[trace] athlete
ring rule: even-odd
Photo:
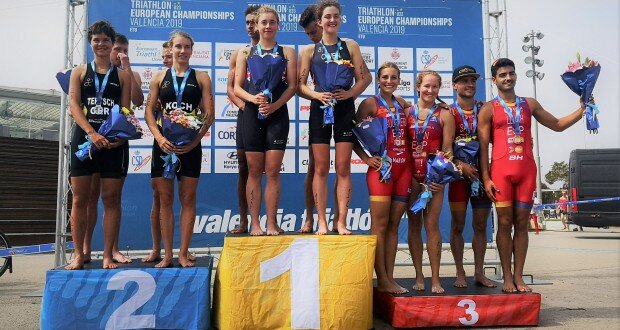
[[[517,79],[514,62],[506,58],[502,58],[495,61],[491,67],[492,79],[498,90],[498,97],[485,104],[480,111],[478,118],[478,136],[481,144],[480,161],[481,176],[487,196],[495,203],[498,219],[497,243],[502,267],[504,284],[502,290],[506,292],[530,292],[531,288],[526,285],[522,279],[528,244],[528,231],[529,213],[532,206],[534,192],[536,184],[536,166],[532,150],[531,122],[533,117],[541,124],[555,131],[562,131],[579,121],[585,110],[585,105],[581,103],[580,108],[568,115],[559,119],[548,112],[533,98],[517,97],[514,90]],[[489,158],[489,143],[493,144],[491,158]],[[514,254],[514,272],[510,265]],[[510,235],[514,228],[514,238]]]
[[[174,184],[173,180],[163,178],[164,162],[161,156],[174,152],[178,155],[181,165],[176,175],[179,182],[179,199],[181,203],[180,225],[181,235],[181,241],[178,259],[181,267],[194,267],[194,262],[189,259],[188,250],[191,241],[196,210],[196,189],[200,174],[202,158],[202,151],[200,140],[214,121],[214,108],[210,77],[206,72],[195,70],[190,67],[190,60],[193,50],[194,41],[190,35],[182,31],[173,31],[170,40],[173,58],[173,64],[170,69],[157,72],[151,80],[149,97],[145,114],[145,118],[154,138],[151,177],[159,198],[159,215],[165,253],[164,258],[154,266],[159,268],[168,267],[172,264],[173,252],[173,232],[174,228],[173,207],[173,200]],[[161,129],[155,116],[155,109],[158,101],[162,104],[163,116],[175,109],[179,109],[191,113],[204,115],[204,123],[195,139],[187,145],[179,147],[175,146],[162,134]]]
[[[459,159],[455,157],[453,161],[461,171],[464,178],[450,183],[448,195],[452,217],[450,237],[450,245],[456,267],[456,279],[453,285],[460,288],[467,288],[466,276],[463,264],[463,253],[464,247],[463,232],[468,201],[472,205],[472,225],[474,233],[472,243],[475,268],[474,279],[477,284],[487,287],[495,287],[496,285],[484,275],[484,259],[486,248],[486,228],[491,206],[490,200],[482,193],[476,197],[472,196],[471,183],[479,179],[478,164],[469,164],[463,159]],[[457,101],[450,106],[450,111],[454,118],[455,124],[455,143],[464,143],[470,140],[477,141],[477,115],[484,102],[475,100],[476,86],[477,80],[480,76],[473,67],[465,65],[454,69],[452,77],[453,87],[457,94]]]
[[[395,97],[394,93],[400,84],[400,70],[394,63],[386,62],[378,69],[377,78],[379,86],[379,95],[365,99],[359,106],[356,116],[359,123],[368,117],[378,117],[387,118],[388,123],[387,140],[387,146],[388,156],[392,158],[391,179],[385,183],[379,180],[379,170],[382,165],[381,157],[369,157],[357,143],[354,149],[363,161],[369,166],[366,177],[370,199],[371,227],[371,234],[376,235],[377,241],[375,256],[375,271],[377,275],[377,287],[378,291],[401,294],[409,291],[395,282],[393,275],[398,240],[398,228],[402,217],[406,210],[410,192],[412,173],[410,157],[407,145],[407,110],[402,102]]]
[[[65,268],[70,270],[83,268],[83,264],[90,259],[91,246],[84,246],[89,221],[88,208],[92,187],[99,186],[93,179],[95,174],[99,175],[101,183],[101,193],[104,209],[103,223],[104,241],[103,268],[109,269],[118,267],[113,260],[113,248],[117,235],[121,212],[121,195],[123,182],[122,178],[126,173],[126,156],[122,146],[127,144],[123,139],[111,142],[97,132],[100,126],[107,118],[114,105],[130,107],[131,78],[128,72],[117,69],[110,60],[110,54],[117,34],[108,21],[97,21],[88,28],[88,38],[95,58],[91,63],[79,66],[72,71],[70,83],[70,111],[75,123],[72,134],[71,149],[70,175],[73,195],[72,200],[71,221],[72,237],[76,247],[74,260]],[[92,155],[92,159],[81,161],[75,156],[78,146],[84,142],[87,136],[95,148],[101,149]]]
[[[247,213],[248,207],[246,195],[246,189],[248,177],[248,168],[243,141],[243,110],[245,106],[245,102],[234,94],[234,88],[235,72],[237,56],[240,50],[236,50],[231,55],[227,83],[227,95],[229,99],[239,110],[237,115],[236,134],[236,143],[238,167],[237,193],[239,206],[240,224],[229,232],[235,234],[244,233],[248,233],[248,222]],[[255,46],[259,41],[260,37],[256,28],[256,21],[257,19],[256,12],[260,6],[258,5],[249,5],[245,11],[245,21],[246,31],[250,39],[250,45]]]
[[[335,164],[338,184],[337,189],[338,211],[337,230],[343,236],[351,233],[346,227],[346,217],[352,189],[350,174],[351,158],[354,139],[352,129],[355,112],[354,100],[365,90],[372,80],[361,54],[359,45],[353,40],[348,39],[344,40],[339,38],[338,33],[341,23],[341,6],[337,1],[325,0],[317,3],[316,12],[319,26],[323,28],[322,38],[320,42],[303,49],[300,56],[299,95],[311,101],[311,106],[309,123],[311,152],[314,158],[313,194],[318,215],[318,225],[317,234],[326,234],[328,229],[326,216],[327,184],[330,161],[330,141],[333,135],[336,147]],[[355,83],[350,87],[335,91],[327,91],[322,89],[319,82],[317,74],[311,70],[325,70],[327,63],[333,61],[348,61],[353,68],[354,72]],[[337,102],[334,107],[334,124],[324,124],[324,112],[321,106],[330,104],[334,98]],[[315,80],[315,91],[311,90],[307,85],[308,78],[311,73]]]
[[[427,169],[427,161],[440,151],[451,154],[455,131],[454,119],[448,110],[441,105],[436,104],[441,83],[441,77],[437,72],[428,70],[418,74],[416,81],[416,87],[418,94],[418,103],[410,109],[408,117],[408,133],[412,155],[413,180],[411,197],[413,201],[422,192],[421,185],[425,180]],[[416,273],[416,279],[413,290],[424,290],[424,276],[422,270],[422,253],[423,248],[421,236],[422,217],[428,240],[426,245],[432,272],[432,284],[431,291],[436,294],[445,292],[440,283],[439,273],[442,243],[438,223],[443,201],[443,194],[444,186],[433,182],[427,188],[434,194],[426,207],[423,218],[421,212],[415,214],[408,209],[408,242]]]
[[[309,151],[309,157],[308,168],[304,183],[305,199],[306,212],[304,224],[300,230],[301,233],[311,233],[314,228],[314,219],[313,215],[314,203],[314,198],[312,192],[312,185],[314,174],[314,160],[313,153]],[[320,42],[323,30],[322,27],[317,24],[316,13],[316,5],[312,5],[305,8],[300,17],[299,22],[304,31],[313,44]],[[338,207],[337,196],[337,177],[334,183],[334,206],[332,216],[336,221],[332,221],[332,231],[337,232]]]
[[[266,175],[265,200],[267,219],[266,235],[278,235],[281,231],[276,221],[277,208],[280,192],[280,172],[288,137],[289,125],[288,109],[286,103],[295,93],[297,87],[296,80],[297,64],[296,53],[292,48],[279,46],[276,40],[276,35],[279,28],[279,17],[277,12],[270,7],[262,6],[257,10],[257,27],[260,37],[259,43],[255,46],[243,48],[237,57],[234,93],[245,102],[245,108],[243,112],[243,141],[249,172],[246,193],[248,206],[251,218],[251,235],[263,235],[259,216],[262,190],[261,183],[263,171]],[[271,53],[277,60],[286,62],[286,70],[279,84],[273,88],[271,97],[256,89],[253,83],[245,84],[255,62],[249,60],[254,57],[264,56]],[[259,120],[259,113],[263,118]]]

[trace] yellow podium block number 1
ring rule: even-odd
[[[289,271],[290,271],[291,315],[291,328],[296,329],[320,329],[320,323],[319,278],[319,243],[317,238],[296,238],[288,248],[278,255],[260,263],[260,279],[261,283],[269,281]]]

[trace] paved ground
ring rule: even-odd
[[[560,222],[549,222],[547,231],[542,232],[538,235],[530,234],[530,249],[525,271],[534,275],[536,279],[553,282],[553,285],[537,285],[532,288],[542,294],[542,308],[540,316],[540,327],[546,328],[577,329],[620,329],[620,228],[604,229],[587,229],[583,232],[562,232]],[[41,298],[22,297],[43,289],[45,271],[53,265],[53,255],[14,257],[14,273],[0,276],[0,301],[2,308],[0,315],[0,329],[37,329],[39,325]],[[413,266],[397,267],[396,272],[397,277],[411,277],[413,273]],[[442,276],[453,276],[453,266],[442,266]],[[377,329],[385,329],[390,328],[379,320],[376,325]],[[466,271],[473,273],[473,266],[466,266]],[[449,259],[449,252],[445,252],[443,257]],[[425,273],[430,274],[430,269],[426,269]]]

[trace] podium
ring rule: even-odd
[[[373,327],[372,303],[372,286],[374,255],[376,241],[374,236],[362,235],[341,236],[337,235],[315,235],[288,234],[276,236],[264,236],[230,235],[226,237],[218,266],[214,287],[213,326],[220,329],[273,329],[277,328],[312,329],[369,329]]]
[[[47,271],[41,311],[41,329],[140,329],[158,328],[179,329],[207,329],[210,324],[210,282],[213,257],[199,257],[194,268],[154,268],[154,263],[146,264],[135,260],[129,264],[118,264],[120,268],[111,270],[102,269],[102,260],[94,260],[81,270],[66,270],[59,268]],[[175,259],[174,265],[178,265]]]
[[[468,288],[457,288],[453,287],[454,278],[442,278],[441,284],[445,290],[445,294],[434,294],[430,292],[431,285],[429,277],[425,282],[425,291],[412,291],[415,279],[400,279],[396,281],[402,286],[408,288],[411,292],[401,295],[396,295],[380,292],[374,289],[374,304],[375,314],[397,328],[441,327],[488,326],[534,326],[538,325],[541,302],[541,296],[537,293],[505,293],[501,291],[502,283],[497,283],[497,288],[488,288],[475,285],[473,278],[467,277]]]

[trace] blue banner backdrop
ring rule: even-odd
[[[235,147],[235,121],[238,110],[229,101],[226,95],[226,81],[231,52],[249,43],[245,28],[245,5],[258,3],[243,1],[160,1],[89,0],[88,24],[101,19],[109,20],[118,32],[127,35],[130,41],[129,54],[133,70],[141,75],[145,95],[153,73],[162,69],[161,46],[175,28],[191,33],[196,42],[191,63],[194,68],[208,72],[212,78],[216,110],[216,122],[202,142],[203,150],[203,169],[198,191],[197,213],[192,247],[222,246],[225,233],[239,222],[236,187],[237,159]],[[446,102],[452,102],[455,96],[451,84],[451,72],[455,66],[469,64],[483,72],[484,56],[481,2],[474,0],[448,0],[440,2],[429,0],[387,0],[378,5],[371,5],[366,1],[354,0],[343,2],[341,37],[356,39],[361,47],[362,55],[373,76],[373,82],[355,104],[376,93],[374,78],[377,68],[385,61],[395,62],[401,69],[401,84],[397,93],[410,100],[415,100],[415,74],[426,69],[438,71],[443,78],[440,95]],[[120,242],[121,248],[148,249],[151,245],[149,218],[152,194],[150,178],[152,136],[148,131],[143,138],[130,143],[130,170],[123,192],[123,212]],[[286,231],[298,230],[304,219],[303,185],[308,163],[308,135],[309,101],[296,96],[288,103],[291,126],[287,150],[282,167],[282,184],[280,208],[278,218]],[[280,13],[280,28],[277,39],[280,44],[294,47],[299,51],[311,42],[297,23],[309,1],[266,2]],[[368,232],[370,225],[368,194],[365,181],[366,165],[354,155],[352,160],[353,194],[347,218],[351,228],[359,232]],[[443,242],[449,241],[450,213],[446,197],[440,220]],[[102,248],[102,226],[98,226],[93,243],[95,248]],[[465,240],[471,242],[472,233],[469,216],[465,231]],[[400,242],[406,242],[406,220],[400,226]],[[483,79],[479,79],[477,96],[482,99],[485,94]],[[178,199],[175,210],[175,242],[178,242]],[[137,108],[137,115],[143,118],[144,108]],[[492,240],[489,229],[488,240]]]

